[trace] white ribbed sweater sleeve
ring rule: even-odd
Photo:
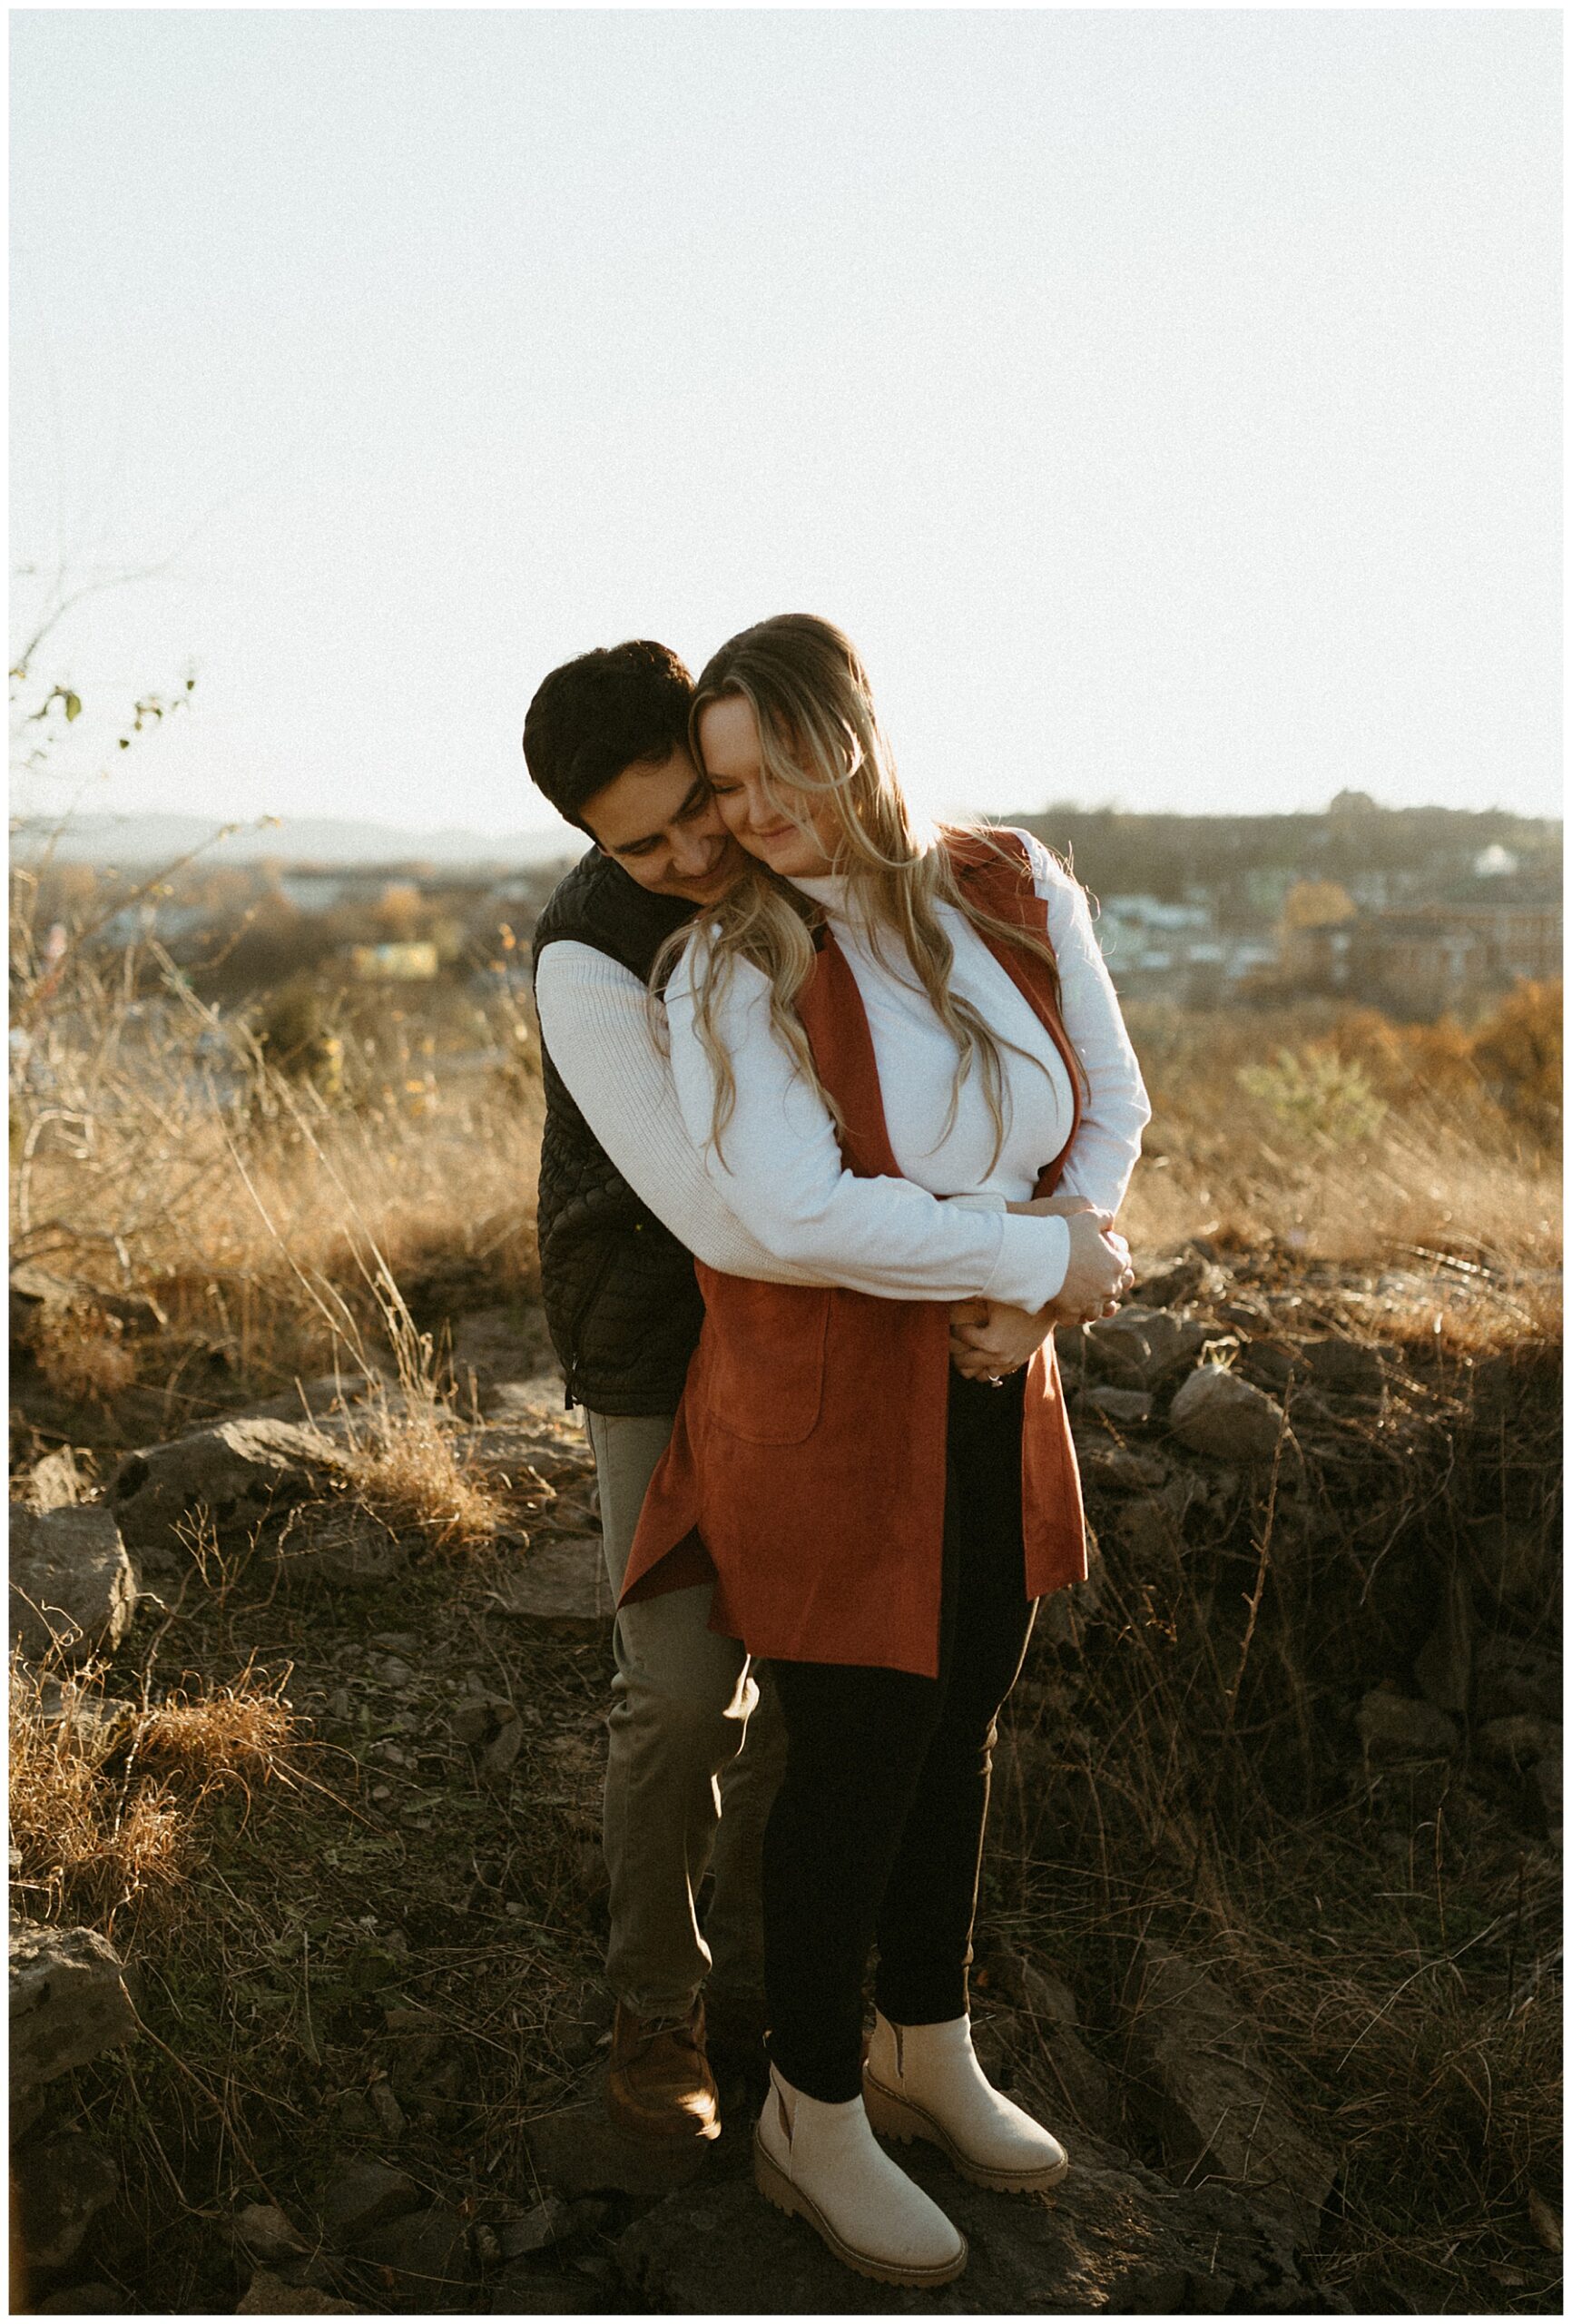
[[[840,1285],[882,1296],[954,1300],[979,1294],[1036,1309],[1061,1286],[1069,1252],[1063,1221],[1022,1218],[953,1206],[903,1179],[856,1179],[844,1170],[830,1118],[818,1099],[795,1077],[765,1027],[770,1047],[786,1071],[774,1081],[791,1124],[762,1098],[747,1108],[764,1117],[764,1165],[737,1179],[705,1147],[710,1111],[708,1068],[699,1053],[704,1093],[696,1130],[651,1035],[645,989],[627,970],[593,948],[565,940],[545,947],[539,962],[535,993],[545,1042],[596,1137],[641,1199],[699,1257],[720,1271],[767,1281]],[[773,1167],[790,1149],[798,1158],[786,1176]],[[805,1128],[810,1150],[804,1168],[799,1133]]]
[[[1096,941],[1086,891],[1031,834],[1017,832],[1029,850],[1037,891],[1047,905],[1047,931],[1058,965],[1064,1027],[1086,1074],[1081,1116],[1057,1192],[1079,1196],[1116,1215],[1122,1204],[1140,1150],[1142,1133],[1151,1116],[1151,1108],[1108,970]]]
[[[970,1210],[942,1200],[904,1177],[856,1177],[844,1167],[831,1118],[820,1096],[808,1085],[771,1025],[767,983],[760,970],[736,961],[714,999],[714,1032],[733,1064],[735,1103],[718,1146],[711,1135],[714,1099],[712,1073],[694,1027],[687,953],[677,963],[666,993],[673,1078],[680,1108],[702,1164],[729,1206],[776,1256],[820,1268],[829,1279],[893,1295],[951,1300],[975,1294],[1035,1311],[1060,1291],[1068,1264],[1069,1238],[1065,1220]]]
[[[817,1284],[826,1279],[812,1270],[781,1263],[741,1225],[704,1172],[678,1107],[668,1065],[655,1047],[645,986],[618,961],[586,945],[563,940],[543,950],[535,978],[535,998],[544,1042],[595,1137],[629,1185],[660,1220],[699,1258],[722,1272],[772,1282]]]

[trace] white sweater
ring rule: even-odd
[[[771,1029],[762,977],[741,967],[720,1007],[718,1027],[733,1059],[738,1101],[718,1154],[710,1139],[713,1082],[694,1031],[684,963],[679,963],[667,995],[672,1038],[669,1070],[650,1034],[645,990],[631,973],[592,948],[565,941],[547,947],[539,964],[537,1000],[545,1043],[596,1137],[635,1191],[689,1248],[718,1270],[774,1282],[839,1283],[879,1295],[952,1300],[977,1294],[1036,1309],[1058,1292],[1068,1259],[1064,1221],[1016,1217],[946,1203],[950,1195],[1028,1197],[1041,1167],[1060,1148],[1070,1119],[1067,1078],[1056,1049],[1017,988],[958,914],[947,922],[956,950],[954,981],[1035,1064],[1004,1052],[1007,1137],[997,1167],[987,1169],[993,1131],[975,1071],[963,1086],[951,1130],[942,1137],[957,1052],[925,998],[874,955],[838,910],[834,882],[801,881],[826,906],[868,1010],[892,1145],[904,1178],[859,1179],[844,1169],[830,1117]],[[1081,891],[1035,842],[1027,841],[1060,970],[1066,1029],[1086,1068],[1090,1092],[1061,1187],[1114,1210],[1122,1200],[1150,1111]]]

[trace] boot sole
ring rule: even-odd
[[[753,2149],[755,2186],[763,2198],[786,2216],[801,2218],[815,2230],[833,2254],[850,2270],[873,2280],[899,2287],[922,2288],[942,2285],[954,2280],[965,2270],[970,2251],[964,2235],[956,2259],[928,2269],[904,2267],[859,2252],[843,2240],[811,2200],[797,2188],[768,2154],[755,2129]]]
[[[998,2192],[1041,2192],[1060,2183],[1068,2172],[1069,2160],[1027,2171],[1014,2171],[977,2162],[958,2148],[937,2119],[924,2108],[890,2092],[865,2067],[863,2097],[870,2122],[878,2132],[906,2144],[919,2140],[937,2145],[960,2175],[978,2186]]]

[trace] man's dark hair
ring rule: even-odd
[[[522,743],[531,779],[565,818],[583,829],[585,804],[633,764],[664,762],[678,744],[686,744],[693,680],[673,651],[652,640],[635,640],[586,653],[552,671],[537,689],[527,713]]]

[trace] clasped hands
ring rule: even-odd
[[[1113,1229],[1113,1216],[1084,1197],[1055,1196],[1008,1205],[1016,1214],[1065,1217],[1069,1225],[1070,1257],[1064,1283],[1055,1299],[1035,1313],[978,1297],[958,1303],[950,1309],[950,1353],[953,1366],[963,1377],[995,1380],[1023,1367],[1056,1325],[1081,1324],[1115,1311],[1120,1296],[1135,1281],[1126,1241]]]

